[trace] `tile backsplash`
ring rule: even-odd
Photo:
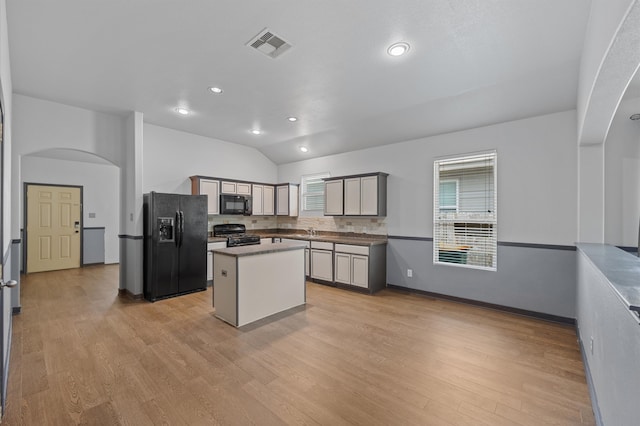
[[[252,229],[297,229],[306,231],[310,228],[320,231],[360,233],[383,235],[387,235],[386,218],[382,217],[305,217],[263,216],[222,216],[212,215],[208,217],[209,221],[209,229],[210,233],[214,224],[237,223],[244,224],[248,231]]]
[[[342,232],[363,233],[381,235],[387,235],[386,218],[380,218],[342,217],[330,217],[278,217],[278,228],[285,229],[295,229],[308,230],[310,227],[318,231]]]
[[[274,216],[252,216],[230,215],[208,215],[208,228],[209,232],[212,232],[213,226],[220,224],[227,224],[231,223],[238,224],[244,224],[247,230],[256,229],[278,229],[278,219]]]

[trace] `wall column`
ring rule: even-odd
[[[120,291],[135,297],[142,296],[143,290],[143,199],[142,189],[143,169],[143,114],[139,112],[132,112],[127,118],[125,126],[125,132],[122,162],[120,183],[121,187],[120,195],[121,199],[120,224],[120,276],[119,287]]]
[[[583,49],[580,78],[578,90],[578,149],[579,167],[578,176],[579,196],[577,217],[578,223],[578,242],[605,243],[605,172],[604,168],[605,153],[604,146],[614,117],[623,95],[640,64],[640,50],[638,46],[640,34],[637,30],[640,24],[640,0],[593,0],[591,4],[591,14]]]
[[[578,240],[579,242],[598,243],[604,243],[605,216],[604,171],[604,144],[594,145],[578,146],[578,153]]]

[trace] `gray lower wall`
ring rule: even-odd
[[[120,290],[127,290],[130,294],[135,296],[142,295],[143,291],[143,245],[144,241],[142,237],[122,236],[119,236],[120,242]]]
[[[82,265],[87,265],[99,263],[105,263],[105,227],[87,227],[83,229],[83,248]],[[16,270],[23,272],[26,268],[24,255],[23,257],[21,251],[19,256],[17,256],[13,253],[14,258],[19,262]],[[20,231],[20,240],[14,240],[14,246],[16,246],[16,241],[18,249],[22,250],[22,245],[20,244],[24,237],[24,233],[22,229]],[[19,277],[17,278],[12,278],[19,281]]]
[[[96,227],[94,228],[83,228],[83,265],[87,265],[101,263],[105,263],[105,227]]]
[[[398,239],[390,237],[388,241],[387,254],[387,283],[398,286],[478,301],[567,318],[575,318],[576,282],[576,252],[562,247],[540,247],[498,246],[497,271],[489,271],[446,265],[433,265],[433,241]],[[407,269],[413,269],[413,278],[407,277]]]
[[[12,240],[11,247],[10,263],[11,267],[10,277],[18,282],[18,285],[11,290],[11,305],[14,311],[19,311],[21,307],[20,295],[21,287],[21,259],[22,249],[21,240]]]
[[[602,425],[638,425],[640,417],[640,392],[638,388],[640,381],[640,319],[628,309],[600,270],[595,267],[583,252],[577,251],[577,320],[579,335],[582,345],[585,364],[590,381],[594,410]],[[593,338],[593,350],[590,346]]]
[[[2,408],[4,410],[5,404],[9,370],[12,326],[12,308],[14,293],[18,291],[16,286],[13,288],[5,287],[0,290],[0,303],[2,306],[2,365],[1,384],[0,384]],[[14,279],[16,273],[13,267],[14,263],[13,258],[13,242],[11,241],[3,252],[2,264],[3,268],[1,277],[5,282]]]

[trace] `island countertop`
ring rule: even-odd
[[[306,245],[299,243],[301,244],[285,242],[284,243],[266,244],[258,244],[223,248],[211,250],[212,252],[237,257],[256,255],[285,251],[304,249]]]
[[[637,280],[640,276],[640,258],[613,246],[601,244],[578,243],[577,247],[602,274],[611,285],[628,309],[638,312],[640,312],[640,285]]]

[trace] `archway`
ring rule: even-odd
[[[119,263],[119,245],[118,241],[120,198],[120,174],[119,167],[97,155],[73,149],[54,148],[39,151],[22,156],[20,160],[20,188],[24,188],[24,183],[35,183],[53,185],[74,185],[83,187],[82,231],[83,243],[82,265],[98,263]],[[21,231],[26,226],[24,214],[21,214]],[[22,264],[23,272],[27,258],[25,249]]]

